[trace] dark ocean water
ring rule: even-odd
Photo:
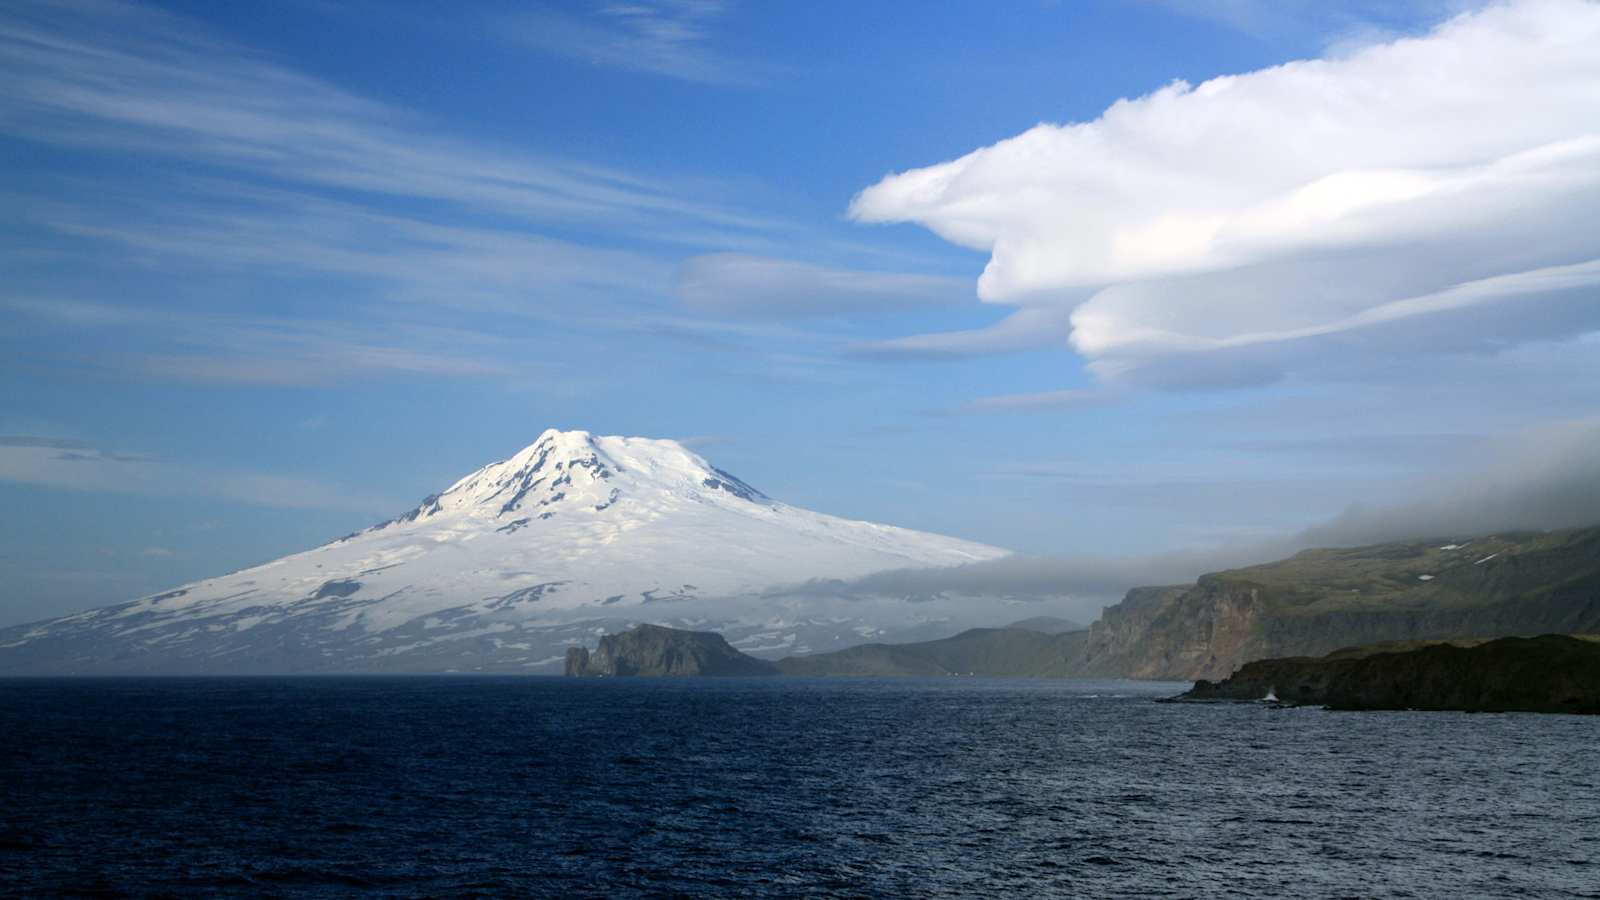
[[[368,890],[392,895],[735,896],[1577,896],[1600,897],[1600,717],[1347,712],[1153,704],[1178,686],[999,680],[607,680],[395,679],[0,681],[0,894],[328,895]]]

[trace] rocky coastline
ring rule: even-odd
[[[1270,701],[1293,705],[1317,705],[1340,710],[1451,710],[1473,712],[1525,712],[1600,714],[1600,638],[1545,635],[1527,638],[1510,637],[1483,641],[1418,642],[1346,649],[1318,658],[1299,657],[1267,659],[1248,663],[1222,681],[1199,680],[1190,691],[1174,699],[1191,702]]]

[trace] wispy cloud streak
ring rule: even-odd
[[[712,46],[712,24],[725,12],[726,4],[712,0],[633,0],[595,3],[587,14],[540,7],[496,21],[494,31],[499,38],[587,64],[705,84],[728,86],[753,86],[764,80],[757,66],[725,55]]]
[[[200,496],[260,506],[294,509],[346,510],[376,515],[403,506],[392,499],[356,493],[313,479],[287,474],[221,470],[192,466],[97,448],[87,443],[26,436],[10,436],[0,440],[0,481],[64,488],[71,490],[166,496]],[[60,446],[70,442],[71,450]]]
[[[76,361],[86,368],[176,380],[275,385],[317,385],[350,378],[404,375],[446,377],[508,377],[536,372],[539,365],[521,358],[513,341],[488,334],[438,326],[397,324],[368,325],[349,321],[281,318],[114,307],[89,302],[0,297],[0,306],[44,333],[57,326],[104,336],[138,334],[142,338],[125,349],[83,355]]]
[[[486,148],[435,136],[427,121],[415,114],[360,97],[203,34],[185,20],[153,10],[108,2],[55,6],[21,0],[0,14],[0,75],[8,84],[0,105],[10,136],[94,150],[110,149],[187,160],[249,173],[285,184],[337,188],[395,198],[417,198],[534,221],[596,221],[640,227],[672,220],[741,228],[760,226],[760,221],[685,197],[671,182],[589,164]]]
[[[831,268],[803,262],[742,254],[723,253],[704,255],[687,260],[677,276],[677,292],[689,308],[698,312],[761,318],[783,318],[888,312],[955,306],[974,303],[969,284],[958,278],[922,274]]]
[[[1102,389],[1064,389],[1053,391],[1005,395],[979,398],[940,413],[946,415],[971,415],[1059,411],[1104,405],[1113,402],[1114,394]]]

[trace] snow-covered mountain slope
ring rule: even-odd
[[[906,598],[837,597],[805,585],[898,568],[959,565],[1004,555],[1000,549],[951,538],[816,513],[777,502],[675,442],[549,430],[517,455],[474,472],[397,518],[310,551],[131,602],[0,632],[0,673],[49,672],[557,671],[565,648],[639,621],[719,629],[744,650],[772,654],[832,649],[867,639],[916,638],[947,624],[939,606]]]

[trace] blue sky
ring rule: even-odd
[[[1595,76],[1580,43],[1595,32],[1593,4],[1158,2],[775,4],[701,2],[432,4],[19,2],[0,9],[0,271],[0,503],[0,625],[96,606],[273,558],[372,523],[556,427],[681,439],[776,497],[823,511],[953,534],[1035,554],[1124,555],[1218,547],[1297,531],[1351,509],[1459,487],[1600,414]]]

